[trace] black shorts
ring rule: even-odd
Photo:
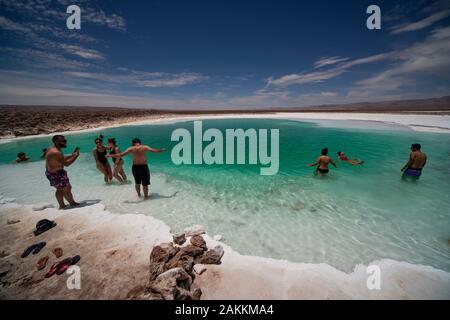
[[[327,174],[329,171],[329,169],[327,169],[317,168],[317,171],[323,174]]]
[[[132,172],[135,182],[135,184],[143,184],[141,185],[146,186],[150,185],[150,172],[147,164],[133,164],[132,167]]]

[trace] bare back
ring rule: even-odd
[[[46,163],[46,167],[49,172],[55,172],[64,168],[64,157],[62,153],[58,148],[54,147],[49,147],[45,155]]]
[[[328,167],[331,162],[331,158],[328,156],[321,155],[317,160],[318,165],[319,163],[319,168],[324,169],[328,169]]]
[[[417,169],[421,169],[425,166],[427,159],[427,158],[426,154],[420,151],[412,151],[410,155],[410,159],[411,163],[410,167],[413,168]]]

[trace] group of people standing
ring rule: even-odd
[[[113,155],[120,154],[120,150],[116,142],[115,138],[109,138],[107,141],[107,146],[104,146],[103,141],[103,136],[101,135],[95,139],[95,146],[93,150],[93,155],[96,162],[96,166],[99,171],[104,175],[104,182],[109,183],[112,181],[113,177],[119,181],[119,183],[124,183],[127,179],[126,175],[123,168],[123,159],[114,157],[112,158],[113,162],[113,169],[109,164],[107,156],[109,150],[109,155]]]
[[[99,136],[95,141],[96,145],[92,152],[94,156],[98,170],[103,173],[105,182],[110,183],[114,177],[121,183],[127,180],[123,167],[123,157],[131,153],[133,157],[132,171],[135,182],[135,188],[139,197],[141,197],[141,184],[145,199],[149,198],[150,173],[146,153],[151,152],[159,153],[166,150],[163,148],[152,148],[146,145],[142,145],[140,139],[136,138],[132,140],[132,146],[121,153],[114,138],[108,139],[108,146],[103,146],[103,137]],[[58,202],[60,209],[65,209],[67,206],[64,201],[65,199],[71,206],[76,206],[80,204],[75,201],[71,191],[72,188],[65,168],[73,164],[79,156],[79,147],[75,148],[70,156],[63,155],[63,149],[67,147],[67,139],[62,135],[56,135],[52,137],[53,146],[46,149],[45,157],[46,163],[46,170],[45,174],[50,183],[56,190],[55,196]],[[112,170],[108,162],[108,158],[112,158],[114,165]]]

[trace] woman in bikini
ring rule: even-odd
[[[112,171],[110,166],[106,157],[107,152],[107,148],[103,145],[103,141],[101,137],[98,137],[95,141],[96,146],[93,150],[93,155],[96,162],[96,166],[99,171],[104,175],[104,179],[105,183],[107,183],[111,182],[112,178]]]
[[[121,158],[116,158],[112,157],[113,163],[114,163],[113,168],[112,175],[121,183],[122,183],[127,180],[127,177],[123,169],[123,159]],[[108,148],[110,151],[110,155],[118,154],[121,152],[118,146],[117,146],[115,138],[109,138],[107,141]]]
[[[314,163],[307,165],[310,167],[315,165],[316,169],[315,173],[318,174],[324,175],[328,174],[329,170],[328,166],[329,166],[330,163],[335,167],[337,168],[337,166],[333,161],[328,155],[328,148],[325,148],[321,150],[321,154]]]

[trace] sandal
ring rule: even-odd
[[[60,264],[57,271],[56,272],[57,275],[61,275],[62,274],[72,265],[76,264],[81,258],[79,255],[76,255],[76,256],[69,258],[64,259]]]
[[[26,257],[31,253],[36,254],[41,251],[41,250],[44,246],[45,248],[46,242],[39,242],[41,243],[34,244],[30,246],[26,249],[24,251],[21,255],[21,258],[25,258]]]
[[[53,251],[53,254],[57,257],[55,258],[60,258],[63,254],[63,249],[58,247],[58,248],[53,249],[52,253]]]
[[[53,276],[57,271],[60,266],[61,263],[59,262],[57,262],[55,263],[51,266],[49,271],[46,273],[45,278],[49,278]]]
[[[50,256],[45,256],[38,260],[37,265],[36,264],[38,270],[41,270],[45,268],[47,261],[48,263],[49,257]]]
[[[46,246],[46,242],[41,242],[37,244],[36,245],[36,246],[32,252],[34,254],[35,254],[39,253],[42,249],[43,248]]]

